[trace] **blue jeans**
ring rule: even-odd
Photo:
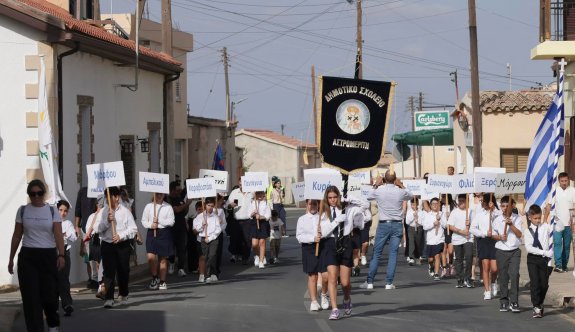
[[[572,232],[570,227],[566,227],[562,232],[553,231],[553,241],[554,251],[555,267],[565,270],[567,269],[568,262],[570,254],[571,243],[572,239]]]
[[[380,221],[376,233],[372,259],[371,260],[369,266],[369,271],[367,279],[367,283],[373,283],[375,277],[377,273],[380,258],[385,246],[389,241],[390,245],[389,256],[386,274],[386,284],[391,284],[393,283],[396,266],[398,249],[403,235],[403,222],[393,222],[385,223]]]

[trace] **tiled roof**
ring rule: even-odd
[[[532,90],[510,91],[480,91],[480,107],[483,112],[510,112],[537,111],[546,110],[552,102],[554,91],[547,89],[545,90]],[[471,100],[469,92],[465,97],[463,101],[469,109],[471,107]]]
[[[82,33],[91,37],[124,47],[135,52],[135,42],[131,40],[127,40],[108,32],[104,29],[90,24],[85,21],[79,20],[75,18],[65,10],[58,6],[43,0],[18,0],[21,2],[31,7],[53,16],[61,20],[68,29]],[[139,50],[141,54],[157,59],[172,65],[180,66],[183,64],[172,57],[164,53],[154,51],[140,45]]]
[[[259,136],[265,139],[275,141],[295,148],[300,147],[314,148],[317,147],[313,144],[307,143],[300,140],[279,134],[270,130],[258,129],[242,129],[235,134],[239,134],[243,131],[249,133],[253,135]]]

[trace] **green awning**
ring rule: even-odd
[[[396,134],[392,136],[392,140],[399,144],[406,145],[431,146],[435,144],[435,146],[446,146],[453,145],[453,128],[446,128],[444,129],[439,129],[425,130]]]

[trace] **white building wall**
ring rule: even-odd
[[[0,234],[0,285],[7,284],[18,284],[17,275],[10,275],[7,270],[12,234],[14,227],[16,212],[19,206],[27,203],[26,188],[26,168],[40,168],[38,156],[30,157],[26,156],[26,140],[38,140],[37,129],[26,129],[26,112],[37,110],[37,99],[25,99],[25,85],[38,83],[38,72],[25,70],[25,55],[38,55],[38,46],[36,41],[40,39],[40,35],[37,31],[24,26],[4,16],[0,16],[0,61],[2,65],[0,71],[0,99],[2,103],[0,122],[0,182],[2,186],[0,193],[0,219],[3,225],[3,230]]]

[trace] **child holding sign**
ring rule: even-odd
[[[426,250],[425,254],[428,258],[429,266],[429,274],[437,281],[441,280],[439,273],[440,268],[441,256],[444,249],[444,244],[445,238],[444,229],[446,226],[446,216],[440,210],[440,204],[438,198],[433,197],[430,202],[431,208],[431,212],[426,214],[423,223],[423,228],[426,232]]]
[[[204,281],[209,282],[218,282],[217,271],[217,257],[218,237],[222,231],[221,226],[221,220],[215,207],[216,202],[214,198],[210,197],[205,200],[205,210],[195,218],[193,224],[194,230],[198,233],[200,237],[202,253],[205,257],[207,274],[211,276]]]
[[[271,217],[271,210],[265,196],[265,192],[259,190],[256,194],[256,199],[251,204],[251,217],[252,219],[250,223],[251,231],[252,247],[254,254],[254,265],[262,270],[265,266],[266,262],[265,254],[266,244],[266,240],[270,235],[270,227],[269,220]]]
[[[146,249],[148,262],[152,278],[148,288],[152,290],[167,290],[166,280],[168,265],[168,257],[174,254],[174,246],[171,228],[174,224],[175,220],[174,213],[172,206],[164,201],[164,193],[154,193],[155,197],[155,202],[148,203],[145,207],[141,219],[141,223],[144,228],[148,229],[146,237]],[[158,264],[159,266],[159,275],[158,272]]]

